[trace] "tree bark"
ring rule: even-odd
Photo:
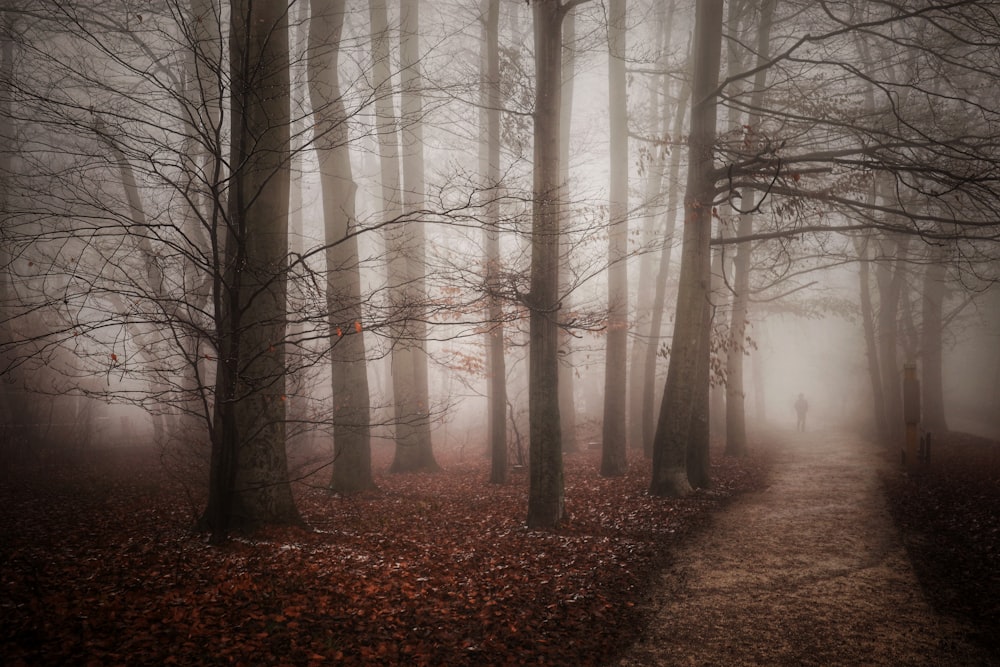
[[[878,346],[875,329],[875,316],[871,297],[870,274],[870,263],[868,246],[870,237],[866,237],[856,244],[859,256],[859,299],[869,378],[872,391],[873,416],[878,436],[885,441],[889,436],[887,419],[885,409],[886,405],[880,369]]]
[[[689,137],[689,164],[685,208],[685,223],[675,324],[667,377],[654,443],[651,494],[662,496],[684,496],[692,490],[687,471],[688,447],[695,430],[697,400],[707,400],[707,376],[699,371],[699,365],[709,353],[706,344],[705,327],[710,288],[710,248],[715,177],[713,150],[716,128],[716,92],[720,68],[723,4],[722,0],[705,0],[697,5],[693,55],[691,129]]]
[[[397,444],[391,472],[435,471],[440,469],[434,457],[430,427],[425,312],[425,234],[422,220],[407,218],[396,232],[396,258],[405,281],[399,284],[404,300],[405,323],[403,336],[397,339],[392,356],[393,382],[397,415]],[[401,133],[403,186],[402,193],[402,210],[405,217],[424,207],[423,111],[419,48],[419,0],[400,0]]]
[[[639,260],[635,312],[632,328],[635,332],[629,358],[627,435],[630,448],[646,450],[647,445],[643,424],[644,391],[648,350],[653,347],[652,362],[655,370],[656,342],[645,336],[650,327],[655,291],[647,288],[655,279],[656,253],[649,248],[657,233],[656,225],[662,218],[656,213],[663,190],[671,114],[667,111],[671,78],[662,73],[653,77],[650,99],[650,127],[657,131],[655,144],[652,149],[653,156],[648,166],[644,185],[643,204],[650,209],[645,214],[641,238],[642,253]],[[658,67],[665,72],[670,43],[669,37],[675,2],[669,2],[669,13],[665,3],[658,6],[655,47],[658,54]],[[663,100],[662,109],[660,103],[661,96]]]
[[[884,390],[885,410],[889,440],[892,445],[899,444],[903,434],[903,419],[901,373],[898,356],[898,338],[900,302],[903,294],[904,283],[905,261],[909,239],[896,238],[894,243],[895,249],[888,259],[881,261],[876,267],[876,278],[879,296],[879,305],[877,323],[877,336],[882,386]]]
[[[558,319],[559,245],[561,186],[559,178],[559,129],[561,93],[562,9],[558,0],[537,0],[533,3],[535,59],[534,164],[529,309],[529,432],[529,492],[527,522],[530,528],[555,527],[564,516],[564,488],[558,378]]]
[[[370,442],[370,403],[363,327],[362,292],[357,237],[352,235],[357,225],[355,203],[356,189],[350,161],[347,116],[340,90],[338,67],[341,37],[347,0],[320,3],[314,0],[311,4],[308,53],[308,74],[310,101],[313,110],[315,143],[320,172],[327,265],[326,294],[331,351],[332,424],[334,441],[334,458],[330,490],[340,492],[355,492],[373,487]]]
[[[642,444],[644,455],[652,459],[655,430],[656,369],[661,335],[663,313],[665,306],[667,283],[670,271],[679,195],[679,181],[681,150],[676,148],[672,151],[668,174],[668,190],[666,227],[660,252],[655,284],[655,288],[643,369],[642,402]],[[675,108],[672,137],[681,137],[687,116],[687,108],[691,90],[689,82],[683,82],[681,86],[677,104]]]
[[[502,302],[499,294],[501,277],[500,230],[500,109],[501,103],[499,56],[499,0],[485,0],[482,70],[480,77],[482,109],[481,117],[481,171],[483,172],[486,222],[484,236],[487,297],[487,331],[485,336],[488,364],[487,389],[489,448],[491,455],[490,483],[503,484],[508,480],[508,460],[506,422],[506,372]]]
[[[15,139],[17,128],[12,114],[11,89],[14,84],[15,65],[14,61],[13,18],[6,10],[0,13],[0,103],[0,214],[5,218],[9,215],[11,187],[11,169],[16,148]],[[5,381],[0,387],[0,437],[0,447],[9,446],[14,439],[14,435],[6,432],[9,427],[19,424],[24,398],[22,393],[13,389],[12,385],[16,378],[9,368],[10,360],[6,352],[7,347],[14,339],[10,316],[6,314],[15,304],[11,288],[12,258],[6,243],[0,243],[0,306],[5,314],[0,317],[0,351],[0,370],[6,380],[12,381],[10,386]]]
[[[948,431],[944,408],[943,383],[942,336],[944,328],[943,313],[943,305],[945,294],[945,275],[944,254],[938,247],[933,247],[931,261],[925,270],[922,288],[921,354],[922,360],[921,386],[922,394],[922,420],[924,428],[933,433],[942,434]]]
[[[217,396],[209,502],[205,515],[215,542],[225,538],[231,528],[246,529],[264,523],[301,523],[291,492],[285,450],[285,389],[284,354],[289,171],[289,71],[287,15],[285,2],[237,0],[232,6],[230,41],[232,93],[231,101],[232,173],[229,201],[229,229],[225,245],[227,262],[220,310],[222,339],[218,375],[220,391]]]
[[[560,180],[565,198],[570,196],[569,179],[569,162],[572,112],[575,77],[575,14],[571,9],[563,20],[562,81],[562,95],[560,105]],[[576,431],[575,388],[573,348],[574,337],[566,330],[560,329],[559,399],[563,452],[569,452],[578,450]],[[568,262],[560,262],[560,294],[566,295],[563,301],[563,310],[571,308],[570,297],[571,288]],[[561,211],[563,223],[561,233],[565,234],[569,226],[570,208],[567,204]]]
[[[627,437],[626,422],[628,299],[627,276],[628,196],[628,133],[626,71],[625,65],[626,47],[626,0],[609,0],[608,36],[609,62],[608,76],[610,109],[610,170],[608,239],[608,312],[605,363],[605,384],[602,438],[602,453],[601,474],[605,476],[618,476],[627,473]]]
[[[725,454],[733,456],[744,456],[747,452],[747,436],[745,406],[744,362],[749,348],[746,332],[748,321],[752,243],[744,242],[737,245],[734,265],[733,302],[729,331],[726,366],[726,437]],[[750,103],[750,109],[761,109],[764,102],[767,70],[763,66],[770,58],[770,36],[777,0],[766,0],[761,6],[757,30],[756,63],[758,70],[755,75]],[[738,216],[737,238],[747,237],[753,232],[753,218],[750,212],[755,209],[757,194],[753,188],[745,188],[739,201],[741,210]],[[759,130],[760,114],[751,112],[747,122],[751,133]]]

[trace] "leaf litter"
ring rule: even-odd
[[[680,500],[657,499],[646,494],[648,463],[636,456],[624,477],[600,478],[598,452],[578,452],[566,456],[567,519],[557,531],[533,531],[524,526],[528,487],[523,475],[502,486],[489,485],[487,459],[443,458],[445,472],[391,475],[376,465],[377,490],[349,496],[332,495],[315,486],[296,485],[296,500],[309,529],[272,526],[214,548],[191,529],[197,509],[174,476],[162,470],[152,451],[116,451],[58,463],[10,465],[0,485],[0,646],[7,665],[47,664],[418,665],[606,665],[642,632],[641,603],[673,542],[701,525],[711,512],[736,495],[762,486],[766,468],[764,460],[713,458],[713,488]]]

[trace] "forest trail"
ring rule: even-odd
[[[969,632],[959,622],[936,615],[926,602],[880,490],[879,467],[885,464],[875,445],[847,433],[787,431],[769,436],[774,462],[767,489],[744,497],[719,513],[707,528],[678,547],[651,602],[652,621],[644,636],[617,664],[621,667],[691,665],[990,665],[980,650],[965,639]]]

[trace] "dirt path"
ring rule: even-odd
[[[679,549],[672,567],[663,574],[662,587],[653,601],[655,616],[646,635],[619,664],[623,666],[666,665],[989,665],[981,651],[964,639],[967,630],[954,621],[935,615],[926,603],[880,493],[877,469],[881,463],[874,446],[842,433],[775,433],[774,467],[768,489],[742,499],[718,515],[710,526]]]

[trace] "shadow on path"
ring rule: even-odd
[[[644,638],[618,664],[622,666],[659,665],[989,665],[982,651],[965,639],[970,631],[955,621],[935,615],[926,602],[880,492],[878,470],[883,463],[876,446],[852,434],[829,432],[776,432],[768,436],[774,459],[769,485],[764,491],[746,496],[717,515],[709,527],[678,548],[653,600],[652,620]]]

